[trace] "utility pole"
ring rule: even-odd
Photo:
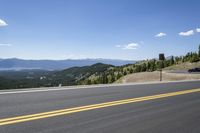
[[[159,55],[159,59],[160,63],[163,63],[164,59],[165,61],[165,58],[164,53],[160,53]],[[162,65],[160,64],[160,81],[162,81],[162,68],[163,64]]]

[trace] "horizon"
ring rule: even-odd
[[[12,59],[27,60],[37,60],[35,61],[40,60],[44,60],[57,61],[72,60],[112,60],[127,61],[140,61],[138,60],[133,60],[129,59],[131,60],[127,59],[113,59],[109,58],[111,59],[107,58],[85,58],[73,59],[67,58],[69,59],[28,59],[20,58],[12,57],[10,58],[0,58],[2,60]]]
[[[198,6],[200,1],[193,0],[189,1],[173,0],[162,0],[158,1],[154,0],[148,0],[148,6],[146,5],[147,0],[132,0],[118,1],[112,0],[108,1],[104,0],[89,0],[83,1],[79,0],[75,1],[69,0],[51,1],[45,0],[41,1],[37,0],[31,1],[19,0],[21,1],[0,0],[2,7],[0,10],[0,59],[15,58],[29,60],[66,60],[101,59],[124,60],[131,60],[136,61],[157,58],[159,53],[164,53],[166,57],[171,56],[182,56],[189,52],[193,52],[197,51],[200,41],[200,22],[199,14],[200,10]]]
[[[112,60],[127,61],[137,61],[150,60],[157,59],[160,57],[150,58],[139,60],[125,59],[110,58],[72,58],[58,59],[37,59],[27,58],[23,58],[11,57],[9,58],[0,58],[0,60],[14,59],[23,60],[37,60],[35,61],[40,60],[44,60],[57,61],[72,60]],[[195,52],[197,52],[197,50],[195,51],[189,51],[184,55],[176,55],[178,56],[170,55],[166,56],[164,53],[165,58],[168,58],[172,56],[175,57],[180,57],[184,56],[188,53]]]

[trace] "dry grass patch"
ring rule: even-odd
[[[118,83],[126,83],[143,82],[159,81],[160,77],[160,72],[158,71],[154,71],[156,72],[145,72],[130,74],[124,77],[123,77],[116,82]],[[163,81],[170,81],[187,80],[191,80],[200,79],[200,74],[196,74],[182,73],[169,73],[164,71],[162,75],[163,75]]]

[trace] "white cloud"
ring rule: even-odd
[[[166,33],[161,33],[163,32],[160,33],[154,36],[157,37],[163,37],[167,35]]]
[[[197,27],[196,32],[200,32],[200,28],[198,28]]]
[[[138,49],[139,45],[138,43],[129,43],[131,44],[123,45],[116,45],[117,48],[121,48],[127,50],[129,50]]]
[[[194,34],[194,31],[192,30],[191,30],[184,32],[180,32],[179,35],[182,36],[190,36]]]
[[[11,44],[1,43],[0,42],[0,46],[13,46]]]
[[[0,19],[0,27],[3,27],[8,25],[4,20]]]
[[[132,43],[125,45],[123,49],[138,49],[139,44],[135,43]]]

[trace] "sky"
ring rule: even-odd
[[[166,57],[172,55],[176,56],[183,55],[191,51],[197,51],[200,40],[200,19],[199,15],[200,11],[199,4],[200,6],[200,0],[15,0],[0,0],[0,58],[44,59],[52,59],[56,60],[65,59],[105,58],[109,59],[138,60],[157,58],[159,53],[164,53]]]

